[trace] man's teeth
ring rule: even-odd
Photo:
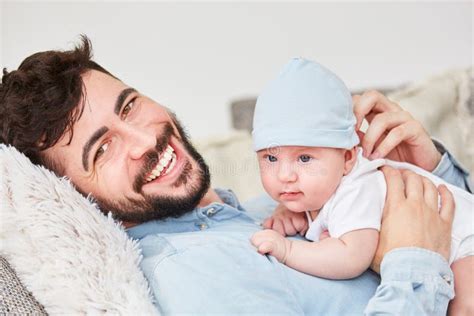
[[[168,145],[168,146],[155,167],[150,174],[146,179],[147,183],[155,179],[160,176],[165,167],[168,166],[164,174],[168,174],[174,167],[176,163],[176,155],[172,147]]]
[[[172,159],[169,165],[169,166],[165,172],[164,175],[168,174],[174,167],[176,163],[176,156],[173,152],[172,157]]]

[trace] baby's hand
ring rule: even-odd
[[[330,238],[331,237],[328,231],[329,230],[325,230],[320,234],[319,239],[319,241],[321,241],[327,238]]]
[[[291,241],[285,238],[274,230],[265,229],[267,230],[260,231],[254,234],[251,239],[251,243],[255,246],[260,254],[268,254],[273,256],[280,262],[284,264],[291,249]]]
[[[263,223],[263,227],[267,229],[272,229],[278,232],[283,236],[292,236],[298,233],[303,237],[308,228],[308,223],[305,212],[293,212],[287,209],[283,204],[279,204],[275,210],[273,215],[265,220]]]

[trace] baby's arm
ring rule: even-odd
[[[327,238],[319,242],[311,242],[287,239],[276,232],[271,230],[266,230],[258,232],[253,236],[251,241],[253,245],[257,247],[258,251],[263,254],[269,254],[275,257],[281,262],[299,271],[320,277],[332,279],[347,279],[355,277],[363,273],[370,265],[375,253],[378,241],[378,231],[374,229],[362,229],[349,232],[338,238]]]
[[[474,303],[472,299],[474,298],[474,256],[468,256],[455,261],[451,266],[454,276],[454,289],[456,294],[453,300],[449,303],[448,315],[474,315]]]

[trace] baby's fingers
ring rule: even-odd
[[[262,254],[271,254],[273,251],[275,247],[275,243],[273,241],[265,240],[267,241],[263,241],[257,248],[258,253]]]
[[[265,241],[270,240],[272,240],[278,237],[278,233],[274,231],[269,229],[265,229],[257,232],[253,234],[250,240],[251,243],[256,247],[257,247]]]
[[[287,219],[283,221],[283,222],[285,233],[283,236],[293,236],[297,234],[297,230],[293,224],[293,223],[292,219]]]
[[[280,219],[274,219],[273,224],[271,228],[275,231],[279,233],[281,235],[286,237],[285,226],[282,220]]]
[[[273,217],[269,217],[265,219],[262,224],[263,228],[268,229],[272,229],[274,221],[274,218]]]
[[[303,236],[306,232],[308,228],[308,222],[306,218],[304,217],[293,217],[292,220],[293,225],[296,231],[296,233],[300,233],[301,236]]]

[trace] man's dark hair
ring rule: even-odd
[[[33,163],[44,165],[48,168],[60,174],[62,173],[60,163],[47,158],[40,152],[55,145],[65,133],[70,132],[69,143],[72,138],[72,128],[74,124],[81,116],[84,106],[84,93],[81,75],[90,70],[96,70],[111,75],[108,71],[92,60],[92,46],[90,41],[85,35],[81,35],[81,42],[71,50],[38,52],[26,58],[16,70],[9,72],[4,67],[3,75],[0,85],[0,142],[12,145],[29,157]]]

